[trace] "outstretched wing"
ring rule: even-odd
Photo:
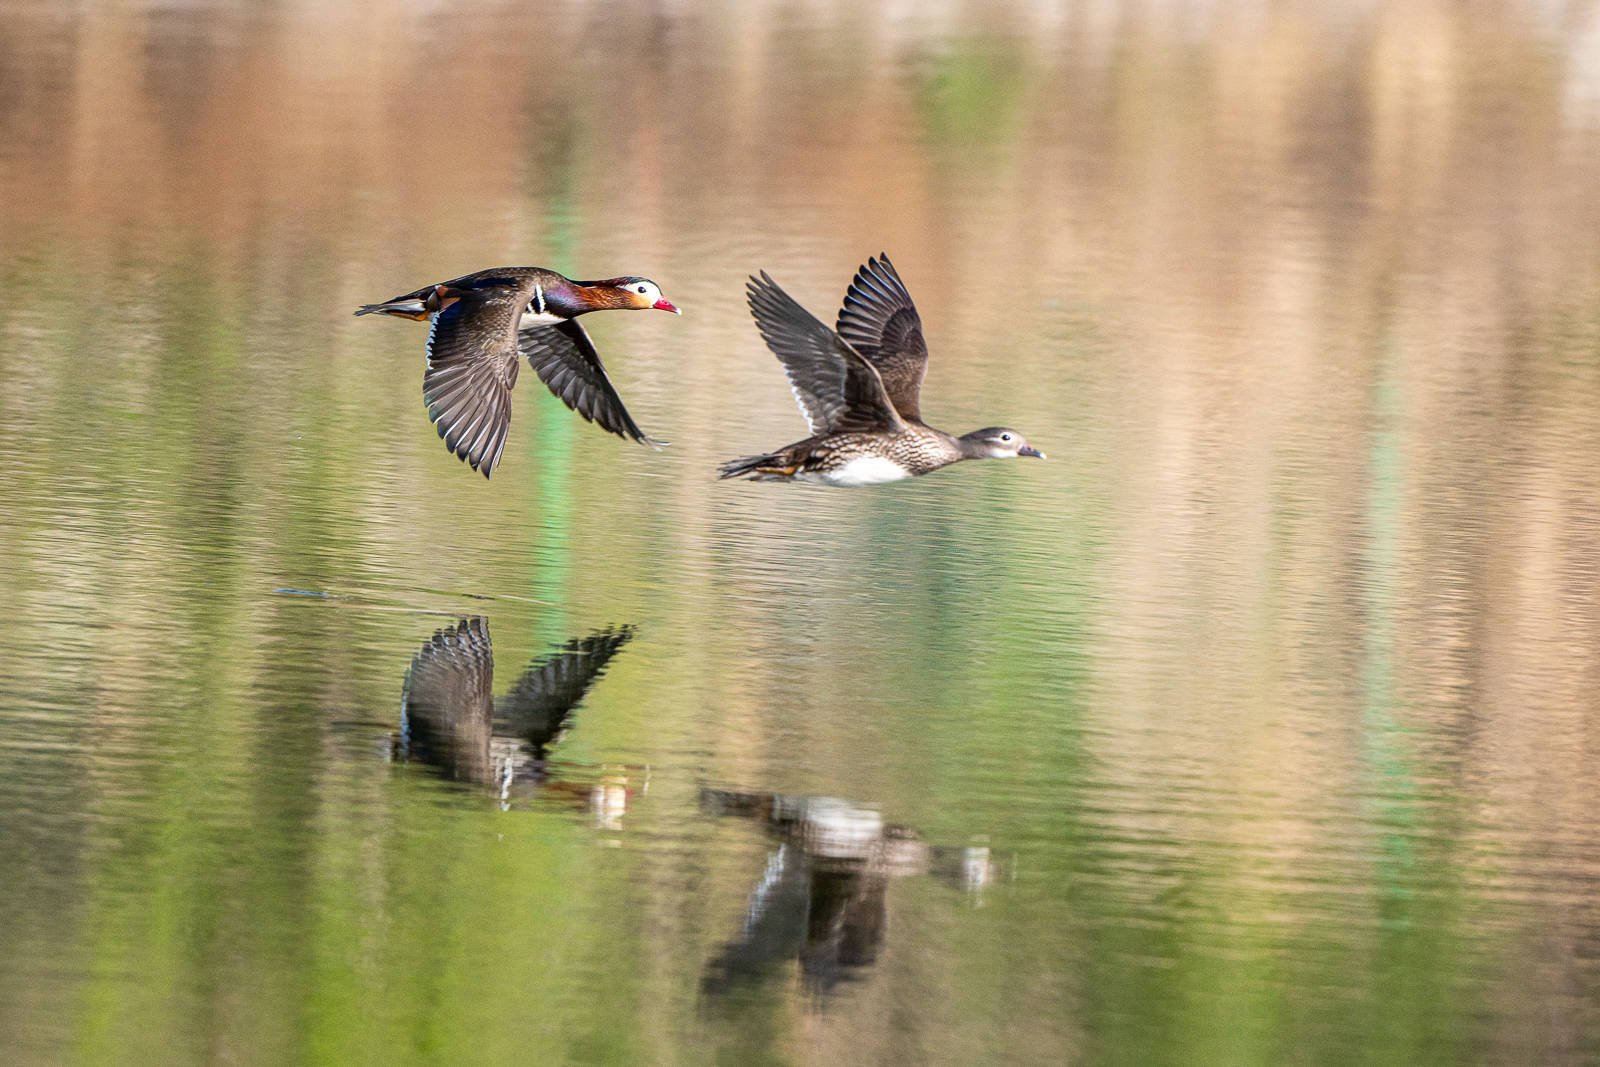
[[[530,665],[507,694],[499,701],[497,711],[510,731],[520,736],[538,754],[559,735],[567,719],[610,660],[635,633],[632,626],[599,630],[584,638],[570,640],[549,658]]]
[[[550,391],[580,415],[612,433],[655,447],[664,444],[645,435],[630,416],[604,370],[597,351],[580,323],[571,319],[550,326],[522,330],[517,339],[518,348]]]
[[[435,764],[450,778],[480,782],[490,780],[490,740],[492,729],[492,693],[493,655],[486,619],[474,616],[437,631],[413,658],[403,689],[402,758]]]
[[[423,384],[424,400],[438,432],[452,452],[488,478],[500,459],[510,422],[512,389],[518,376],[516,329],[523,303],[520,289],[502,286],[464,292],[436,313],[427,344],[428,359]]]
[[[837,320],[837,333],[878,370],[892,404],[903,417],[920,420],[920,388],[926,372],[928,353],[918,312],[886,253],[878,255],[859,268],[847,292]]]
[[[794,395],[815,436],[835,432],[877,432],[904,429],[904,423],[887,394],[878,372],[828,327],[805,310],[763,271],[759,277],[751,277],[746,288],[749,305],[763,339],[781,362]]]

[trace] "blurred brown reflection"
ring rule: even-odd
[[[996,878],[997,868],[986,846],[948,847],[929,845],[912,829],[885,823],[878,811],[833,797],[760,794],[705,788],[700,791],[700,808],[711,815],[754,819],[779,842],[749,898],[748,911],[741,931],[706,966],[701,989],[711,996],[721,996],[763,981],[789,960],[797,960],[806,990],[826,995],[876,962],[888,927],[886,892],[890,878],[930,873],[974,895]]]
[[[628,768],[604,768],[599,775],[550,761],[547,750],[561,739],[576,708],[615,654],[634,636],[633,627],[608,628],[569,641],[549,657],[532,662],[508,691],[498,699],[493,696],[493,651],[486,618],[474,616],[437,631],[413,658],[403,689],[401,726],[392,743],[396,761],[430,764],[449,779],[495,788],[504,803],[537,789],[542,795],[565,794],[588,809],[603,826],[618,826],[631,788]]]

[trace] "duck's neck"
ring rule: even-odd
[[[573,281],[566,285],[546,289],[544,294],[549,310],[568,318],[594,311],[613,309],[624,306],[621,300],[622,295],[615,287],[595,282]]]
[[[953,438],[953,442],[959,450],[963,459],[972,459],[987,458],[989,454],[987,447],[979,438],[969,434],[957,438]]]

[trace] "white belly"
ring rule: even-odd
[[[562,317],[547,312],[541,313],[532,313],[525,310],[519,322],[518,330],[528,330],[553,325],[565,321]]]
[[[842,466],[826,472],[805,473],[798,476],[802,480],[819,482],[842,487],[855,487],[887,483],[910,477],[910,472],[900,464],[882,457],[861,457],[850,461]]]

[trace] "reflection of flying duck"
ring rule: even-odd
[[[477,615],[437,631],[414,656],[404,685],[401,728],[394,747],[397,760],[433,764],[446,778],[496,786],[505,797],[520,782],[558,789],[562,783],[552,782],[546,750],[559,739],[576,707],[610,660],[634,634],[633,626],[607,628],[567,642],[549,657],[531,663],[507,693],[497,700],[493,696],[493,652],[486,618]],[[593,784],[572,783],[566,787],[603,815],[619,806],[618,790],[626,791],[626,776],[610,775]]]
[[[701,791],[701,807],[709,813],[759,819],[780,841],[751,897],[743,929],[707,966],[702,985],[707,994],[718,995],[765,978],[784,960],[798,959],[807,988],[824,994],[875,962],[887,928],[886,888],[890,877],[930,873],[974,893],[994,879],[995,869],[987,847],[950,848],[928,845],[913,830],[885,823],[877,811],[834,798],[744,793],[707,788]]]

